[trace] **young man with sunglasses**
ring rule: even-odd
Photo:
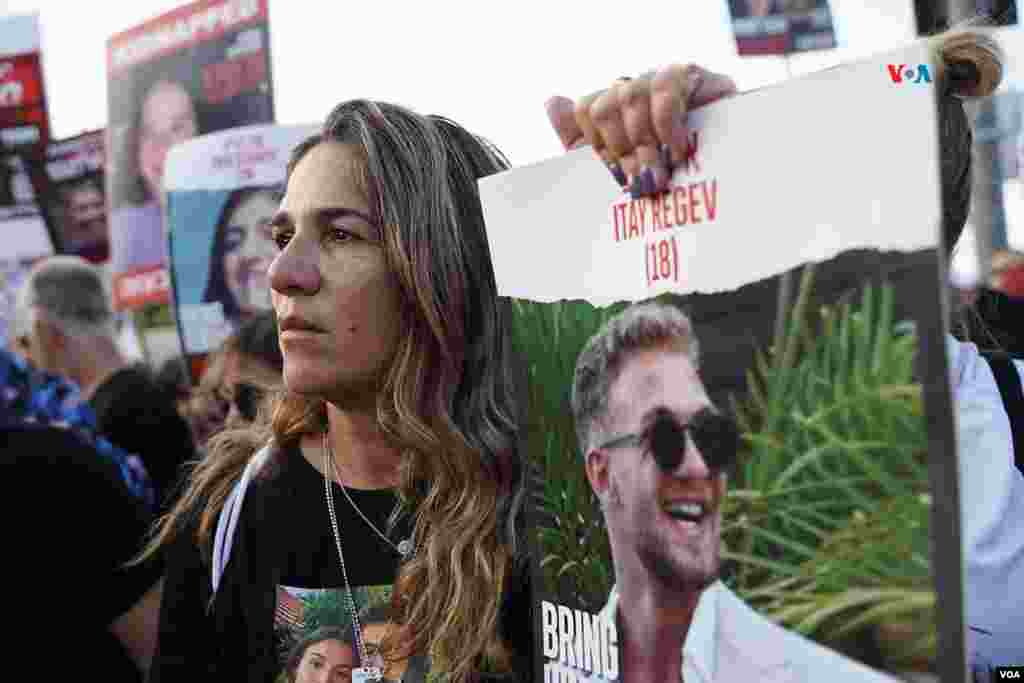
[[[709,683],[738,680],[879,683],[895,680],[777,626],[751,609],[719,581],[722,506],[726,491],[726,470],[735,458],[739,441],[737,425],[713,406],[699,376],[699,347],[689,319],[674,306],[651,302],[633,306],[609,321],[588,343],[577,360],[571,404],[588,479],[600,502],[609,537],[616,582],[600,617],[615,621],[620,659],[619,680],[628,683]]]

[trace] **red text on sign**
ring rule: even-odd
[[[717,178],[679,185],[654,196],[624,202],[613,207],[613,220],[614,238],[616,242],[645,237],[649,234],[678,227],[715,221],[718,214],[718,191]]]

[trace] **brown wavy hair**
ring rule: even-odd
[[[420,115],[394,105],[357,99],[337,106],[317,133],[294,149],[287,176],[310,149],[325,141],[341,142],[359,151],[362,174],[356,179],[383,230],[386,258],[399,283],[404,333],[377,396],[377,422],[402,452],[398,493],[404,509],[414,514],[416,554],[401,566],[394,588],[393,610],[400,627],[384,646],[393,659],[424,653],[454,681],[470,681],[477,670],[506,671],[512,666],[511,652],[499,633],[499,610],[514,559],[523,475],[517,447],[517,418],[508,346],[477,188],[479,178],[507,169],[509,164],[494,146],[443,117]],[[303,436],[322,433],[327,425],[325,402],[284,392],[268,396],[253,427],[219,433],[209,441],[209,456],[194,467],[188,488],[172,510],[159,523],[145,554],[154,554],[198,515],[196,542],[208,557],[220,509],[251,456],[271,438],[281,448],[297,444]]]

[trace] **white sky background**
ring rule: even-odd
[[[514,2],[467,0],[336,2],[329,0],[269,0],[275,105],[278,124],[316,123],[342,100],[359,97],[393,101],[426,113],[444,114],[495,142],[515,165],[533,163],[562,153],[558,142],[547,122],[542,103],[554,93],[576,97],[602,88],[619,76],[636,74],[667,63],[692,61],[732,76],[742,90],[774,84],[796,75],[896,47],[916,37],[911,0],[830,0],[840,49],[794,55],[790,62],[774,57],[738,58],[725,0],[656,0],[646,14],[630,13],[605,0],[518,0]],[[106,125],[105,43],[110,36],[186,3],[176,0],[149,0],[85,2],[74,0],[0,0],[0,14],[39,12],[45,80],[53,136],[61,138]],[[955,269],[977,270],[967,243],[953,264]]]
[[[773,57],[737,58],[728,17],[727,0],[657,0],[645,14],[624,12],[621,7],[600,0],[434,1],[379,0],[374,2],[335,2],[328,0],[269,0],[275,101],[278,123],[318,122],[341,100],[363,97],[393,101],[426,113],[444,114],[494,141],[516,165],[538,161],[562,152],[544,116],[543,103],[552,94],[579,96],[606,86],[618,76],[633,75],[672,61],[693,61],[734,76],[742,90],[786,80],[785,60]],[[105,43],[108,37],[185,3],[175,0],[78,2],[74,0],[0,0],[0,13],[39,12],[46,86],[53,134],[59,138],[106,125]],[[835,64],[841,59],[892,48],[914,37],[914,21],[910,0],[831,0],[839,38],[846,49],[796,56],[791,63],[794,74]]]

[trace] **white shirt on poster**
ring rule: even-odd
[[[835,683],[896,683],[896,679],[861,664],[796,633],[783,628],[752,609],[719,580],[702,592],[680,653],[680,681],[687,683],[713,683],[754,680],[764,683],[816,683],[825,680]],[[598,617],[616,623],[619,595],[614,586],[608,600]],[[601,683],[607,679],[594,674],[589,679],[578,677],[590,683]]]

